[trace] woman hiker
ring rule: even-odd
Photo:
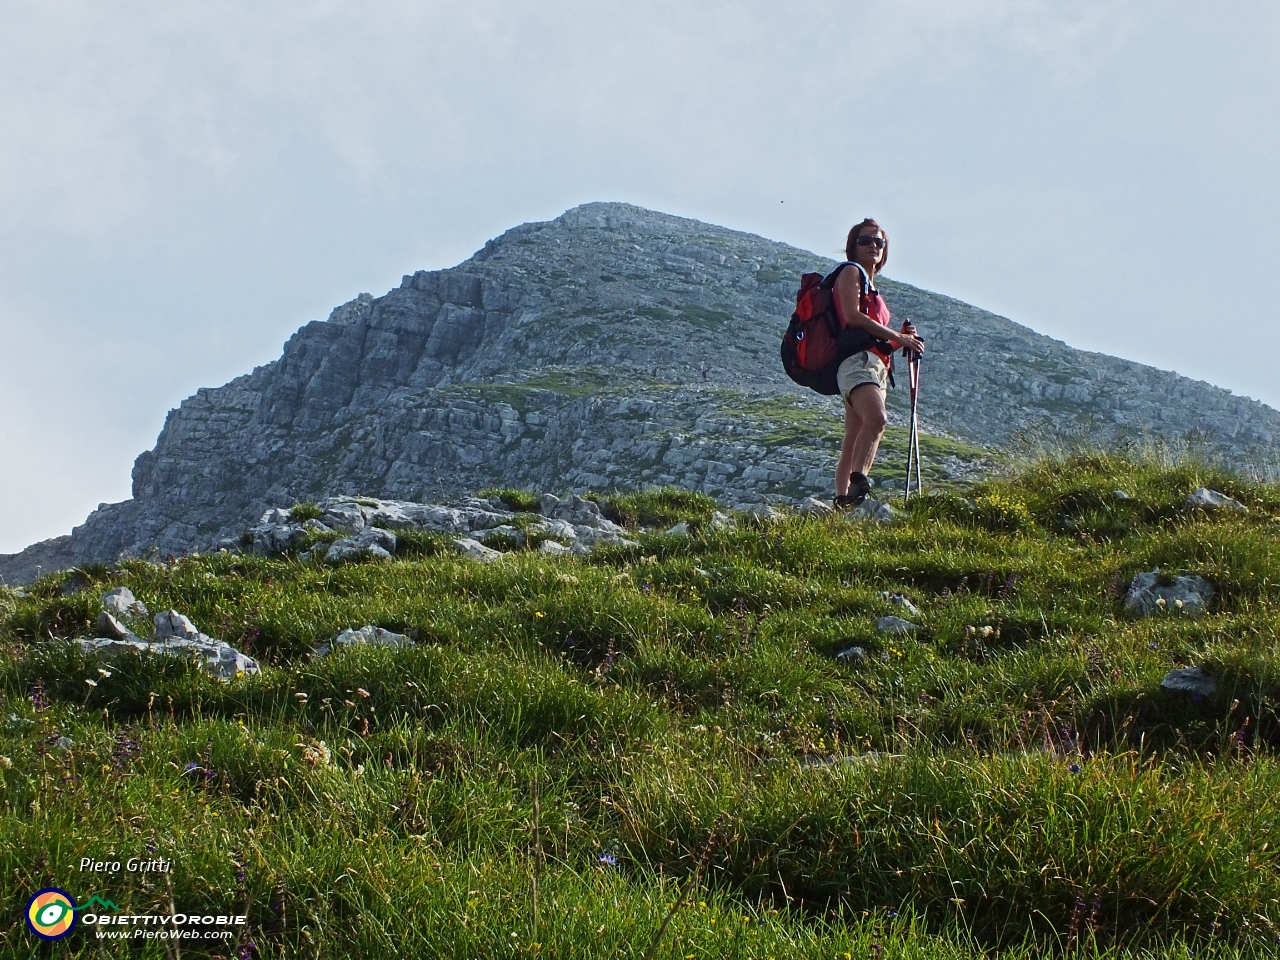
[[[840,341],[862,348],[845,359],[837,369],[837,386],[844,401],[845,431],[835,479],[837,508],[848,508],[860,504],[871,491],[869,476],[886,423],[885,394],[894,350],[904,348],[922,354],[926,348],[908,319],[899,333],[889,328],[890,313],[884,300],[876,290],[873,282],[888,260],[888,240],[881,227],[870,217],[850,229],[846,245],[846,257],[856,269],[841,269],[835,283],[835,301],[841,326]]]

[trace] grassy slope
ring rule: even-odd
[[[903,523],[885,528],[800,520],[685,539],[641,534],[642,551],[559,561],[524,552],[487,567],[454,558],[444,539],[418,535],[395,563],[343,566],[221,555],[78,574],[50,576],[23,598],[0,594],[0,690],[14,719],[0,726],[0,886],[12,908],[0,928],[4,956],[55,955],[21,930],[21,907],[32,890],[50,884],[107,896],[137,913],[169,902],[165,884],[141,876],[81,879],[78,859],[155,854],[175,860],[172,895],[180,907],[249,913],[239,949],[264,956],[642,957],[673,910],[655,957],[961,957],[985,950],[1035,957],[1046,946],[1174,955],[1270,951],[1280,933],[1277,597],[1280,492],[1191,464],[1170,469],[1097,456],[1040,464],[960,498],[925,498]],[[221,685],[182,663],[151,659],[101,672],[57,639],[92,634],[100,593],[124,583],[154,610],[171,606],[270,665],[264,676]],[[1133,574],[1156,565],[1171,573],[1202,573],[1220,588],[1208,614],[1135,620],[1122,612],[1121,593]],[[341,628],[371,623],[413,635],[416,650],[358,650],[315,661],[306,651]],[[621,516],[653,525],[708,517],[707,498],[666,492],[620,498]],[[1169,667],[1195,663],[1220,677],[1219,693],[1198,703],[1159,689]],[[1187,515],[1181,499],[1203,482],[1245,501],[1248,516]],[[920,607],[914,638],[877,635],[875,618],[900,611],[879,594],[902,591]],[[96,955],[95,941],[76,933],[70,955]],[[832,655],[856,643],[867,657],[846,666]],[[134,955],[164,956],[154,940]]]

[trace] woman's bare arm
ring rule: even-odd
[[[919,353],[924,353],[924,343],[917,337],[910,334],[892,330],[859,310],[861,287],[861,280],[857,266],[851,266],[842,270],[836,279],[835,292],[841,319],[846,327],[864,330],[881,340],[886,340]]]

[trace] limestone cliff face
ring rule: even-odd
[[[286,343],[281,358],[219,388],[200,390],[170,414],[155,448],[138,456],[133,473],[133,500],[100,508],[71,534],[0,559],[0,575],[16,583],[44,570],[121,555],[206,549],[239,532],[268,507],[352,492],[403,500],[439,499],[495,484],[563,491],[678,483],[739,503],[828,491],[839,434],[838,402],[794,388],[781,369],[777,351],[801,272],[829,269],[831,261],[761,238],[620,203],[577,207],[554,221],[516,226],[455,268],[412,274],[382,298],[363,295],[302,328]],[[1101,442],[1124,436],[1200,436],[1210,450],[1242,461],[1268,447],[1280,432],[1280,412],[1220,389],[1128,361],[1077,350],[959,301],[886,280],[880,284],[896,317],[912,316],[929,342],[922,416],[926,430],[984,448],[1006,443],[1020,430],[1086,431]],[[936,477],[965,472],[970,452],[952,443],[950,456],[930,463]],[[900,390],[890,401],[900,418],[903,397]]]

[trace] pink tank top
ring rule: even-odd
[[[859,272],[862,280],[859,307],[859,311],[886,327],[890,327],[891,315],[888,307],[882,296],[872,288],[865,271],[858,263],[850,262]],[[890,365],[895,348],[889,343],[887,350],[875,345],[884,341],[877,341],[868,347],[868,351],[881,359],[886,365]],[[837,299],[836,304],[842,326],[844,319]]]

